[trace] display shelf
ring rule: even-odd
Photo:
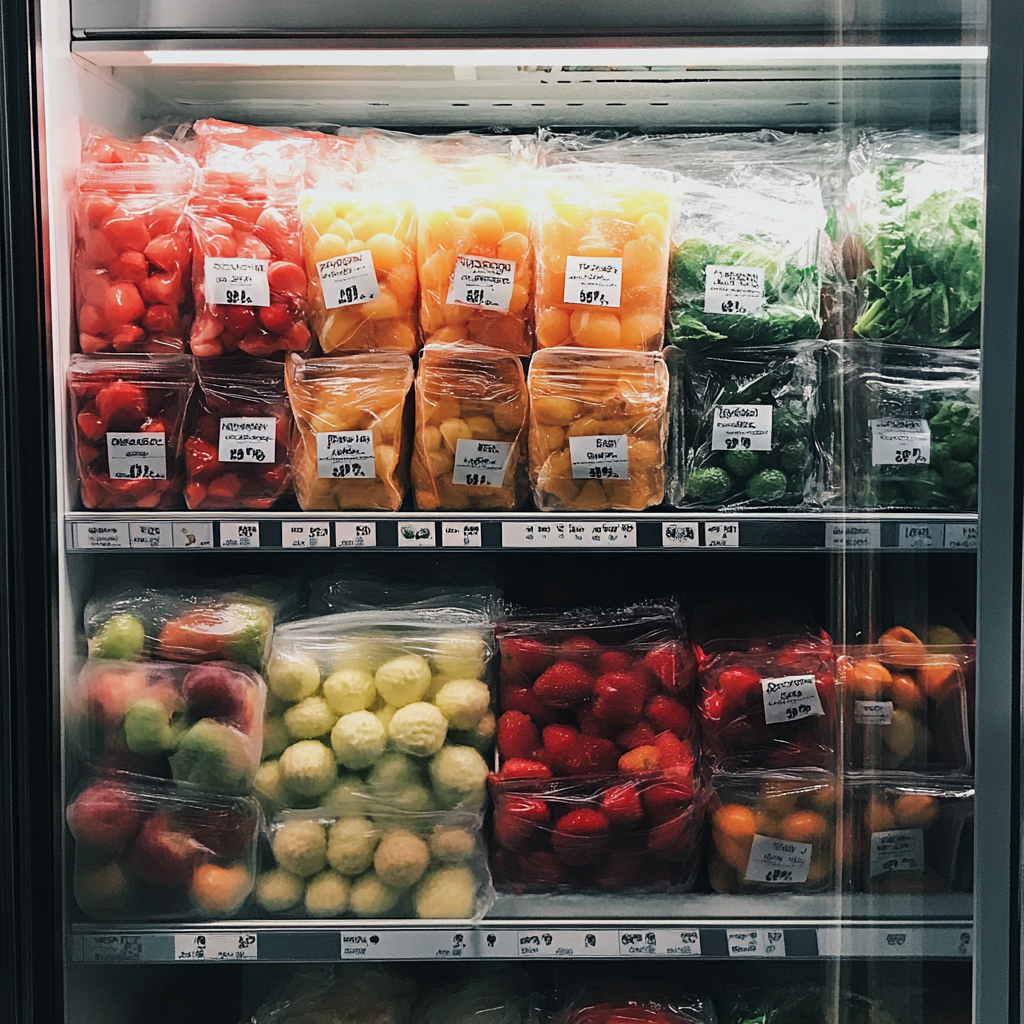
[[[653,511],[649,513],[580,513],[569,515],[530,513],[333,513],[313,512],[211,513],[189,512],[145,513],[72,513],[65,516],[67,550],[78,551],[177,549],[195,551],[222,549],[238,550],[367,549],[655,550],[730,549],[781,551],[976,550],[978,523],[976,514],[682,513]]]

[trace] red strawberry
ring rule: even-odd
[[[740,705],[746,703],[751,692],[756,686],[760,694],[761,675],[753,669],[746,666],[731,666],[724,669],[717,677],[716,686],[722,693],[727,702],[734,705]]]
[[[587,735],[609,738],[614,730],[611,726],[599,720],[590,708],[580,707],[576,713],[576,718],[580,731]]]
[[[642,819],[643,811],[638,790],[635,786],[628,784],[612,787],[607,791],[601,801],[601,809],[609,821],[612,827],[618,829],[625,829],[633,827]]]
[[[585,735],[568,726],[552,725],[543,730],[544,751],[553,769],[560,774],[571,775],[587,775],[614,771],[619,751],[610,740]]]
[[[594,663],[597,657],[602,651],[602,647],[598,642],[587,636],[576,636],[568,639],[561,644],[559,649],[561,657],[573,659],[583,664],[590,665]]]
[[[657,734],[669,730],[681,739],[689,734],[691,726],[691,714],[683,705],[666,696],[659,695],[651,698],[644,708],[644,716],[651,724]]]
[[[694,792],[693,786],[692,767],[686,765],[668,770],[665,775],[664,779],[646,788],[643,793],[643,804],[648,815],[655,823],[661,823],[677,815],[681,809],[692,801]]]
[[[618,770],[624,773],[633,774],[656,770],[660,764],[660,753],[655,745],[634,748],[621,756],[618,761]]]
[[[501,801],[495,811],[494,820],[494,836],[499,846],[509,850],[518,851],[525,849],[538,834],[538,826],[547,824],[550,818],[550,812],[544,800],[517,795],[511,795]]]
[[[676,766],[693,760],[692,751],[689,743],[681,740],[673,733],[669,731],[664,731],[657,736],[654,743],[660,754],[660,763],[662,767]]]
[[[632,657],[626,651],[610,650],[601,653],[597,659],[597,669],[601,673],[624,671],[630,669],[633,663]]]
[[[539,728],[552,723],[557,718],[557,711],[542,702],[530,688],[523,686],[503,684],[500,691],[499,705],[503,711],[515,710],[529,716]]]
[[[575,662],[560,660],[547,669],[536,679],[533,689],[535,695],[546,704],[558,708],[570,708],[590,697],[594,677]]]
[[[625,751],[629,751],[637,747],[654,745],[656,736],[654,731],[650,724],[644,721],[639,722],[616,736],[616,744]]]
[[[497,743],[499,751],[503,758],[532,758],[540,745],[540,738],[536,727],[529,716],[519,711],[509,710],[500,715],[497,727]]]
[[[611,773],[615,771],[619,753],[618,749],[612,741],[601,737],[581,736],[580,744],[582,749],[579,767],[573,774],[587,775]]]
[[[537,851],[521,855],[517,858],[517,866],[520,877],[527,883],[535,883],[548,887],[556,885],[564,881],[566,874],[564,867],[553,854],[547,851]]]
[[[552,772],[548,766],[539,761],[521,758],[512,758],[503,763],[499,772],[499,778],[505,779],[552,778]]]
[[[500,647],[503,667],[507,666],[514,672],[526,674],[532,677],[538,675],[551,665],[554,659],[552,648],[538,640],[526,637],[508,637],[501,640]]]
[[[603,813],[587,808],[579,808],[568,813],[557,822],[552,838],[552,844],[555,854],[562,863],[572,866],[579,866],[594,862],[600,855],[607,841],[611,825]]]
[[[644,666],[651,670],[668,692],[679,692],[685,689],[692,683],[696,668],[695,656],[687,645],[680,643],[670,643],[656,648],[648,652],[643,659]]]
[[[593,707],[593,713],[601,722],[620,727],[636,722],[643,710],[646,693],[646,683],[638,673],[630,672],[612,672],[600,676],[594,684],[595,701]]]

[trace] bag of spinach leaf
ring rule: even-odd
[[[708,348],[665,351],[670,371],[669,500],[675,507],[704,509],[777,507],[793,508],[819,505],[826,495],[831,462],[831,429],[827,426],[821,390],[835,356],[822,343],[812,342],[765,348]]]
[[[820,296],[819,244],[826,219],[818,177],[785,166],[772,170],[753,166],[744,186],[718,184],[679,175],[675,187],[677,215],[673,230],[673,251],[669,268],[669,340],[675,345],[730,343],[753,345],[778,344],[818,337]]]
[[[846,406],[844,437],[846,469],[846,507],[860,509],[916,509],[970,511],[977,509],[977,479],[979,416],[979,352],[930,350],[868,342],[851,342],[843,345]]]
[[[865,132],[850,157],[848,273],[858,278],[862,307],[852,329],[855,336],[901,344],[934,347],[973,348],[979,345],[983,238],[983,141],[981,136],[943,136],[906,132]]]

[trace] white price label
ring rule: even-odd
[[[739,522],[705,522],[704,526],[705,534],[705,547],[739,547]]]
[[[920,872],[924,870],[924,829],[905,829],[877,832],[873,832],[871,838],[870,863],[870,874],[872,878],[882,874],[898,871],[913,871]]]
[[[794,842],[755,834],[754,836],[745,876],[747,880],[773,884],[792,884],[805,882],[808,876],[813,850],[812,844]]]
[[[165,432],[135,432],[131,433],[107,432],[106,437],[109,473],[112,479],[167,479]]]
[[[74,547],[78,549],[114,549],[130,547],[130,539],[129,524],[125,522],[113,523],[75,523],[73,531]]]
[[[942,524],[933,523],[929,524],[900,524],[899,547],[906,549],[916,549],[939,548],[943,546],[944,538],[944,532]]]
[[[800,676],[761,679],[763,703],[766,724],[770,725],[794,721],[813,716],[820,716],[824,714],[813,674]]]
[[[272,464],[276,462],[275,451],[277,422],[275,417],[225,417],[220,419],[218,459],[221,463],[253,463]]]
[[[220,547],[260,547],[260,532],[258,523],[244,522],[220,522]]]
[[[752,451],[771,451],[772,423],[773,406],[767,405],[738,405],[715,405],[713,411],[712,440],[712,450],[717,451],[747,450]]]
[[[145,959],[144,938],[141,934],[127,935],[88,935],[83,937],[83,952],[82,961],[87,962],[140,962]]]
[[[345,521],[335,521],[334,527],[335,541],[335,547],[376,547],[376,524],[372,522]]]
[[[931,434],[928,422],[923,419],[895,417],[869,419],[869,426],[872,437],[872,465],[893,465],[897,466],[926,465],[930,463]]]
[[[335,432],[320,432],[316,433],[318,473],[318,478],[325,479],[355,480],[372,479],[376,477],[373,440],[371,431],[339,431]]]
[[[180,549],[199,548],[213,548],[213,526],[211,522],[194,521],[187,523],[175,523],[173,529],[173,546]]]
[[[469,256],[462,256],[457,260],[446,300],[446,304],[469,306],[503,313],[508,311],[512,296],[516,265],[515,261]]]
[[[356,252],[321,261],[316,264],[323,295],[325,308],[329,309],[364,303],[377,298],[379,294],[378,282],[370,250]]]
[[[569,436],[570,455],[573,479],[629,479],[628,437],[625,433],[618,435]]]
[[[636,548],[636,523],[632,521],[537,522],[527,522],[515,521],[502,523],[502,544],[503,548],[578,547],[603,547]]]
[[[269,261],[245,258],[207,257],[204,261],[205,285],[205,296],[207,304],[226,305],[242,305],[254,307],[270,306],[270,293],[268,279]]]
[[[880,534],[880,523],[826,523],[826,549],[840,549],[848,551],[859,550],[874,550],[881,547]]]
[[[727,929],[728,955],[732,958],[785,957],[786,953],[784,931],[780,929],[763,929],[759,928],[742,931]]]
[[[456,446],[455,460],[452,479],[454,484],[475,487],[502,487],[507,465],[512,446],[511,442],[458,438]]]
[[[615,954],[613,937],[606,932],[590,932],[559,930],[532,930],[517,932],[516,939],[517,956],[528,958],[556,958],[589,957]]]
[[[699,524],[695,522],[680,523],[670,522],[662,522],[662,547],[699,547]]]
[[[856,700],[854,704],[854,719],[857,724],[866,725],[875,725],[888,726],[892,724],[893,706],[892,701],[864,701]]]
[[[213,932],[206,935],[206,959],[213,961],[254,961],[258,959],[258,939],[256,934],[251,932]]]
[[[330,546],[330,527],[328,522],[282,522],[282,548],[314,548]]]
[[[591,257],[567,256],[563,301],[570,304],[589,305],[611,308],[619,308],[621,301],[622,273],[623,261],[621,257]]]
[[[944,546],[949,549],[976,550],[978,537],[978,526],[974,524],[947,524],[944,533]]]
[[[651,929],[619,932],[619,956],[636,957],[663,956],[701,956],[701,944],[699,930],[695,928],[682,930],[657,928]]]
[[[764,271],[760,268],[736,266],[707,265],[705,276],[704,313],[715,313],[756,315],[764,306]]]
[[[129,527],[130,546],[134,549],[146,549],[172,547],[172,535],[173,531],[171,522],[130,522]]]
[[[481,522],[442,522],[442,547],[482,547],[482,537]]]
[[[174,933],[174,961],[199,961],[207,959],[207,935],[198,933]]]
[[[422,521],[414,522],[399,522],[398,527],[398,547],[435,547],[435,522]]]

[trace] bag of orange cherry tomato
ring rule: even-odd
[[[534,232],[536,252],[535,321],[537,348],[571,345],[582,347],[657,351],[662,347],[666,301],[672,207],[672,178],[667,171],[618,164],[569,164],[547,168],[537,185],[542,195]]]
[[[124,142],[95,130],[84,140],[73,203],[75,230],[74,283],[79,347],[83,353],[116,352],[180,352],[188,334],[191,302],[187,284],[191,268],[191,233],[186,213],[195,175],[195,162],[171,142],[151,137],[135,142]]]
[[[414,375],[410,356],[400,352],[381,352],[304,360],[296,354],[289,357],[284,370],[296,426],[290,455],[297,499],[304,510],[356,510],[395,511],[401,507],[408,488],[408,438],[411,419],[408,398]]]
[[[537,352],[532,358],[528,381],[530,400],[530,481],[538,508],[545,511],[642,510],[663,500],[665,484],[664,456],[667,427],[668,371],[662,353],[562,348]]]
[[[423,510],[509,510],[522,506],[528,491],[526,464],[527,389],[519,357],[487,346],[465,344],[429,345],[422,351],[416,381],[416,426],[411,472],[416,508]]]
[[[311,335],[307,323],[307,280],[303,257],[297,198],[304,184],[305,157],[313,142],[307,133],[248,127],[209,119],[197,122],[199,175],[190,210],[195,250],[193,278],[196,312],[190,336],[191,351],[198,357],[206,358],[239,351],[255,357],[309,349]]]

